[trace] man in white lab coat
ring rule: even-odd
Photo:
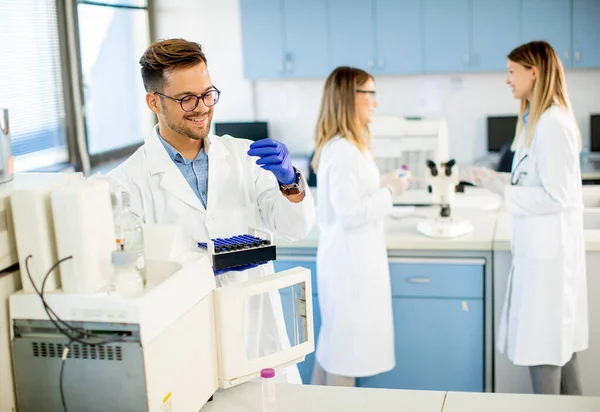
[[[153,133],[131,157],[108,175],[130,194],[132,211],[140,215],[146,223],[175,224],[182,225],[192,239],[203,243],[212,238],[225,237],[246,233],[249,226],[264,228],[290,240],[302,239],[310,232],[315,220],[314,202],[302,174],[292,166],[290,156],[284,144],[268,138],[254,143],[229,136],[218,137],[209,133],[215,104],[219,101],[220,92],[212,83],[205,56],[200,45],[180,39],[173,39],[153,43],[146,51],[140,61],[147,105],[159,118]],[[270,354],[289,344],[285,328],[280,298],[278,292],[249,299],[247,317],[244,321],[246,336],[246,354],[250,359]],[[225,273],[216,278],[220,286],[274,273],[270,263],[243,271]],[[293,367],[280,374],[280,378],[289,382],[301,382],[297,368]]]

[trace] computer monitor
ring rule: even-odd
[[[514,138],[518,120],[518,116],[488,116],[487,122],[488,152],[499,152],[502,147],[508,143],[512,142]]]
[[[215,135],[222,136],[227,134],[233,137],[247,139],[255,141],[269,137],[267,122],[224,122],[220,123],[215,123]]]
[[[600,152],[600,114],[591,114],[590,117],[590,140],[591,152]]]

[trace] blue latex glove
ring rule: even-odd
[[[250,156],[256,156],[260,158],[255,163],[272,172],[280,183],[284,185],[292,184],[296,179],[296,174],[291,161],[287,147],[282,143],[272,139],[262,139],[251,144],[250,149],[247,154]]]

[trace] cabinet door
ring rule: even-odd
[[[596,0],[573,0],[573,19],[574,48],[573,50],[574,56],[573,66],[580,68],[587,68],[600,67],[600,1]]]
[[[457,72],[469,70],[470,65],[469,30],[469,0],[422,0],[424,52],[424,68],[426,73],[441,72]]]
[[[421,73],[423,69],[423,61],[421,33],[420,4],[419,0],[375,0],[375,19],[376,45],[377,53],[375,63],[375,73],[388,74],[406,74]]]
[[[282,0],[240,0],[240,7],[243,48],[244,76],[248,79],[260,79],[277,78],[283,76],[283,35]]]
[[[560,57],[565,67],[571,67],[572,63],[571,42],[571,0],[522,0],[522,43],[538,40],[542,40],[548,42],[555,50]]]
[[[339,66],[351,66],[372,72],[374,68],[374,28],[373,5],[371,0],[329,0],[329,25],[331,60],[331,70]]]
[[[316,280],[316,263],[314,258],[298,259],[279,258],[274,263],[276,273],[296,267],[301,266],[311,270],[311,281],[313,293],[313,317],[315,348],[317,341],[321,324],[320,309],[317,295]],[[290,342],[294,342],[294,330],[292,306],[292,288],[285,288],[280,291],[285,322],[288,335]],[[314,353],[307,355],[304,361],[298,364],[298,368],[302,379],[303,384],[310,384],[314,365]]]
[[[505,0],[501,2],[494,0],[478,0],[472,2],[472,13],[471,17],[472,27],[472,42],[473,48],[471,56],[471,69],[478,71],[506,70],[507,54],[521,43],[520,34],[521,27],[520,12],[521,0]]]
[[[327,5],[326,0],[284,0],[285,53],[284,55],[286,76],[297,77],[326,77],[330,66],[327,42]]]
[[[465,391],[482,392],[484,387],[484,317],[483,300],[472,299],[393,298],[396,366],[392,371],[371,377],[358,379],[358,386],[380,388],[420,390]]]

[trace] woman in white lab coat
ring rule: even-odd
[[[577,353],[588,348],[588,325],[585,252],[584,246],[582,184],[579,159],[581,139],[568,96],[563,68],[559,58],[550,45],[544,42],[531,42],[515,49],[508,55],[508,73],[507,84],[511,87],[514,97],[521,100],[520,117],[513,146],[515,153],[511,174],[496,173],[488,169],[474,169],[474,181],[504,196],[507,210],[511,218],[513,264],[497,338],[497,346],[515,365],[529,366],[534,392],[548,394],[582,394],[577,358]]]
[[[384,217],[392,210],[392,195],[398,195],[406,189],[408,176],[400,176],[400,170],[381,177],[369,149],[370,135],[368,127],[376,104],[374,78],[367,73],[355,68],[339,67],[327,78],[316,131],[316,148],[313,165],[318,181],[317,215],[320,236],[317,257],[317,280],[322,323],[316,349],[316,360],[312,383],[354,387],[355,378],[374,375],[391,370],[395,365],[391,292],[383,223]]]

